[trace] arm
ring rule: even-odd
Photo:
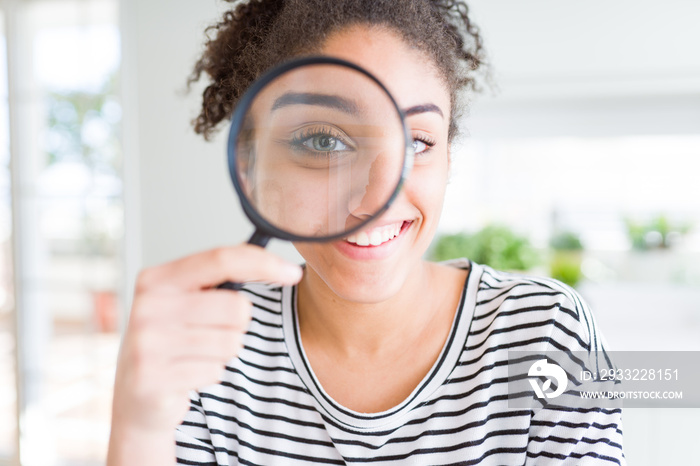
[[[191,390],[217,382],[226,361],[238,353],[250,318],[250,301],[236,292],[210,288],[226,280],[240,282],[257,280],[288,284],[296,283],[301,277],[301,267],[287,263],[256,246],[243,245],[230,248],[223,248],[198,254],[142,272],[139,277],[130,318],[120,352],[115,381],[111,434],[107,462],[108,466],[144,465],[155,466],[175,465],[175,430],[189,407],[189,394]]]

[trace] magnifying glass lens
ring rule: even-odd
[[[312,64],[288,70],[269,82],[255,95],[242,118],[235,140],[236,154],[235,171],[242,195],[258,216],[274,228],[297,237],[319,239],[342,235],[375,217],[384,210],[397,191],[404,172],[406,145],[404,124],[396,105],[384,88],[363,72],[337,64]]]

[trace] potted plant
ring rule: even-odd
[[[467,257],[477,263],[487,265],[500,270],[516,270],[520,271],[531,269],[538,261],[538,255],[527,238],[516,234],[509,227],[502,225],[490,225],[473,234],[463,232],[449,235],[443,235],[438,237],[433,247],[430,255],[431,259],[440,261],[463,257]]]
[[[629,239],[634,250],[645,251],[656,249],[669,249],[691,230],[691,225],[687,223],[671,223],[665,215],[659,215],[646,222],[641,222],[635,221],[629,218],[625,219]]]
[[[583,246],[578,235],[569,231],[559,231],[551,237],[549,244],[552,252],[549,264],[551,277],[561,281],[573,287],[580,282],[583,277],[581,266],[583,258]]]

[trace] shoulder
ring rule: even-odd
[[[474,269],[480,271],[480,278],[476,298],[473,327],[491,335],[502,334],[508,337],[514,346],[518,343],[540,350],[547,346],[562,350],[595,351],[602,347],[602,340],[597,329],[592,313],[578,292],[566,285],[554,279],[497,271],[487,266],[474,265]]]
[[[284,339],[283,325],[285,310],[289,303],[288,294],[283,287],[277,285],[258,283],[247,283],[239,292],[251,301],[252,306],[251,319],[247,332],[244,336],[244,347],[243,351],[238,359],[247,361],[246,357],[257,360],[259,356],[252,356],[266,353],[271,351],[271,346],[275,347],[274,352],[282,352]]]
[[[266,322],[278,326],[282,326],[282,321],[283,309],[285,305],[285,295],[283,287],[275,284],[259,283],[245,283],[239,293],[247,298],[252,304],[252,322]]]
[[[258,304],[263,305],[278,304],[282,302],[282,295],[283,289],[280,285],[264,283],[258,283],[254,282],[244,284],[240,292],[250,299],[254,305]]]

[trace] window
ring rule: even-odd
[[[117,1],[111,0],[21,2],[9,13],[7,41],[10,100],[14,205],[11,220],[15,223],[14,258],[17,263],[15,306],[9,296],[12,268],[8,261],[9,239],[4,220],[0,229],[0,295],[7,302],[0,306],[0,399],[4,412],[11,412],[16,394],[15,376],[19,383],[20,419],[0,419],[0,455],[13,454],[16,426],[21,426],[19,446],[21,465],[103,464],[108,439],[113,372],[119,340],[117,324],[120,311],[117,291],[120,287],[123,216],[120,137],[121,110],[118,95],[120,51],[120,37],[117,22]],[[0,216],[9,217],[8,172],[4,112],[0,112]],[[6,353],[11,352],[16,340],[18,353],[16,374],[11,360],[8,367]]]
[[[0,382],[0,412],[5,413],[0,418],[0,459],[16,456],[16,430],[17,426],[16,409],[16,381],[14,367],[15,342],[13,313],[12,252],[12,240],[11,187],[8,112],[8,103],[6,37],[4,29],[5,17],[0,14]]]

